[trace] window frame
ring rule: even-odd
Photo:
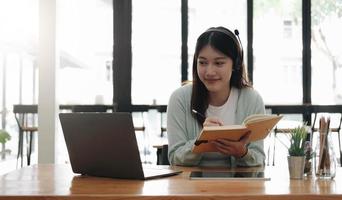
[[[114,14],[114,36],[113,59],[113,79],[114,91],[113,104],[116,105],[117,111],[126,111],[130,112],[135,111],[152,109],[156,107],[162,107],[165,109],[167,105],[132,105],[131,94],[131,74],[132,62],[131,41],[132,9],[132,0],[113,0]],[[303,18],[302,29],[303,52],[302,59],[302,72],[303,96],[302,105],[311,105],[311,20],[311,0],[302,0],[302,20]],[[182,82],[188,80],[188,67],[189,69],[188,59],[188,0],[181,0],[181,32],[182,36],[181,47],[181,74],[180,74]],[[253,80],[253,0],[247,0],[247,62],[249,77],[252,82]],[[304,120],[311,124],[311,116],[309,112],[302,112]],[[286,105],[289,110],[301,105]]]

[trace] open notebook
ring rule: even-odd
[[[234,141],[239,141],[249,130],[251,133],[249,140],[250,142],[258,140],[264,139],[273,128],[279,121],[283,117],[276,115],[255,114],[251,115],[244,120],[243,124],[239,125],[212,126],[207,126],[202,129],[196,141],[192,152],[195,153],[212,152],[216,152],[217,150],[214,145],[209,142],[220,138],[228,139]]]
[[[172,170],[157,166],[145,168],[141,162],[137,143],[131,115],[130,113],[124,113],[117,112],[113,113],[60,113],[59,115],[73,172],[86,175],[106,177],[132,179],[148,179],[179,174],[181,171]]]

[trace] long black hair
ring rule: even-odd
[[[240,45],[234,33],[226,28],[222,27],[214,27],[210,28],[199,36],[197,40],[194,56],[193,63],[193,80],[191,102],[191,110],[193,109],[203,114],[205,114],[209,104],[208,99],[208,90],[199,78],[197,71],[197,61],[199,53],[202,49],[204,47],[208,45],[222,53],[227,56],[233,60],[233,68],[232,75],[230,81],[230,87],[234,86],[239,89],[251,86],[248,80],[247,74],[245,66],[243,62],[243,53]],[[203,117],[193,114],[193,115],[202,127],[204,121]]]

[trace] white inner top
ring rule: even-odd
[[[209,104],[208,108],[206,112],[206,117],[217,117],[222,120],[224,125],[230,125],[235,124],[235,113],[237,105],[238,96],[238,92],[236,88],[232,86],[229,97],[225,103],[221,106],[214,106]]]

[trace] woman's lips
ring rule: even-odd
[[[218,79],[205,79],[207,83],[211,83],[211,84],[216,82],[220,80]]]

